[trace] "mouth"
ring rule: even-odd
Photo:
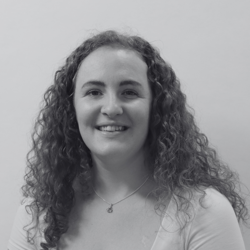
[[[106,126],[97,126],[96,129],[100,130],[98,131],[109,132],[120,132],[125,131],[129,128],[125,126],[116,126],[112,125],[108,125]]]

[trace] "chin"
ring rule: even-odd
[[[102,157],[121,157],[123,155],[124,157],[124,151],[125,153],[124,149],[120,149],[116,147],[117,148],[111,149],[101,150],[97,152],[95,152],[92,154]]]
[[[118,146],[120,145],[111,145],[113,146],[103,148],[99,150],[93,151],[92,152],[92,156],[95,157],[104,159],[110,161],[110,160],[115,161],[122,161],[130,158],[134,158],[135,156],[139,156],[140,154],[144,152],[143,148],[139,149],[133,148],[134,145],[129,145],[131,146],[124,147],[124,145]]]

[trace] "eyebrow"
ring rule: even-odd
[[[83,84],[81,88],[87,87],[89,86],[93,86],[104,87],[107,85],[104,82],[96,80],[91,80]],[[132,80],[125,80],[120,82],[119,86],[125,86],[130,85],[142,88],[142,84],[136,81]]]

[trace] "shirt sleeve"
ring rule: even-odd
[[[242,236],[240,228],[236,217],[234,211],[229,202],[222,194],[213,189],[207,189],[205,198],[203,203],[205,207],[199,206],[196,212],[196,216],[190,224],[187,229],[187,233],[185,241],[185,250],[220,250],[224,249],[231,250],[245,250],[244,242]]]
[[[24,227],[29,225],[32,221],[32,215],[28,214],[25,207],[25,204],[23,204],[19,206],[14,222],[8,244],[8,249],[11,250],[35,250],[39,249],[37,245],[38,244],[32,244],[27,241],[27,235],[26,231]]]

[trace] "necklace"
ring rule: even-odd
[[[119,203],[128,198],[134,194],[146,183],[149,178],[149,175],[145,180],[138,188],[128,195],[122,199],[116,202],[112,203],[108,202],[97,193],[93,186],[92,185],[93,190],[97,196],[110,206],[107,210],[108,213],[112,213],[113,211],[113,206]]]

